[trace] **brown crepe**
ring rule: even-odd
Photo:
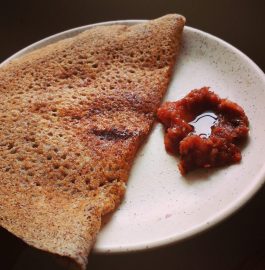
[[[9,63],[0,69],[0,117],[1,121],[0,132],[0,225],[32,246],[73,260],[79,268],[85,269],[88,256],[101,225],[102,216],[114,210],[121,200],[125,191],[125,186],[133,160],[140,145],[147,136],[154,120],[156,111],[167,88],[178,51],[185,19],[179,15],[168,15],[158,19],[132,26],[120,25],[94,27],[72,38],[66,39],[37,50]]]

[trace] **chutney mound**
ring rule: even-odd
[[[188,172],[197,168],[207,168],[228,165],[239,162],[241,159],[240,143],[247,138],[249,130],[249,124],[248,119],[243,109],[237,104],[227,99],[222,99],[207,87],[193,90],[183,98],[175,102],[165,102],[157,111],[158,120],[164,125],[166,131],[164,140],[166,149],[169,153],[180,155],[179,170],[183,176]],[[190,123],[194,118],[206,111],[213,111],[217,116],[217,121],[211,128],[211,134],[206,138],[194,133],[194,128]]]

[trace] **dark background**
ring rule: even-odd
[[[168,0],[126,0],[101,1],[77,0],[15,1],[0,0],[0,62],[24,47],[49,35],[78,26],[110,20],[127,19],[149,19],[158,17],[168,13],[179,13],[186,16],[188,25],[213,34],[227,41],[245,53],[265,71],[265,25],[264,21],[265,13],[265,0],[220,1],[208,0],[200,1],[184,0],[180,1]],[[264,187],[249,203],[234,215],[209,231],[195,237],[169,247],[165,247],[150,251],[131,254],[109,255],[102,255],[92,254],[90,257],[89,270],[103,269],[129,270],[136,269],[154,270],[163,269],[192,270],[248,270],[260,270],[265,269],[265,220],[264,216],[265,192]],[[19,240],[0,228],[0,270],[56,270],[61,268],[48,255],[26,246]]]

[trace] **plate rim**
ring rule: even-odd
[[[252,181],[254,183],[243,193],[238,196],[233,202],[213,216],[205,224],[201,224],[178,235],[170,236],[161,240],[156,240],[149,243],[145,243],[123,246],[112,247],[111,249],[107,248],[99,248],[95,246],[93,250],[94,253],[108,254],[111,253],[125,253],[157,248],[164,246],[168,246],[173,244],[196,236],[197,235],[207,231],[228,218],[234,214],[250,200],[261,188],[265,182],[265,163],[259,173]],[[135,19],[128,20],[115,20],[96,23],[81,26],[69,29],[49,36],[29,45],[10,56],[0,64],[1,68],[10,61],[19,57],[26,53],[41,47],[41,45],[45,46],[52,43],[75,35],[92,27],[119,24],[123,24],[132,25],[148,21],[149,20]],[[261,68],[251,59],[241,51],[229,43],[218,37],[209,33],[190,26],[185,26],[184,31],[188,31],[202,35],[207,38],[216,41],[245,60],[257,73],[260,79],[261,77],[265,86],[265,75]],[[70,34],[70,36],[64,36]]]

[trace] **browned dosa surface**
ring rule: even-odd
[[[125,186],[134,157],[142,141],[147,137],[155,117],[155,113],[166,90],[180,45],[180,41],[185,19],[178,15],[168,15],[155,20],[132,26],[117,25],[95,27],[72,38],[66,39],[38,50],[8,64],[0,69],[0,117],[1,121],[0,132],[0,225],[32,246],[46,251],[73,259],[80,268],[85,269],[89,252],[101,225],[101,217],[114,209],[121,200],[125,191]]]

